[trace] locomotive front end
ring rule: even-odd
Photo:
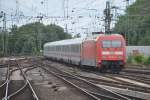
[[[100,69],[104,71],[109,70],[113,72],[120,72],[123,67],[124,69],[124,66],[126,62],[125,44],[125,42],[124,38],[120,35],[116,34],[118,35],[110,35],[103,37],[102,36],[100,40],[99,41],[99,45],[101,46],[97,46],[98,48],[98,64],[100,67]]]

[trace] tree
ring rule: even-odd
[[[32,23],[21,26],[22,27],[13,26],[10,33],[9,38],[9,44],[8,48],[9,54],[13,55],[20,54],[38,54],[43,47],[44,43],[59,40],[71,38],[71,35],[67,33],[64,32],[63,28],[62,28],[59,26],[51,24],[52,25],[45,25],[41,23],[37,22],[36,23]],[[1,42],[0,44],[1,46]]]
[[[149,0],[136,0],[136,2],[132,5],[127,8],[126,13],[125,15],[119,17],[119,21],[117,22],[115,26],[114,31],[120,33],[125,33],[127,35],[128,39],[130,45],[150,45],[148,44],[150,41],[150,36],[149,38],[150,30],[149,28],[150,24],[150,4]]]

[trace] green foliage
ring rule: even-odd
[[[120,16],[118,21],[115,26],[114,31],[120,33],[125,33],[128,38],[128,41],[130,45],[150,45],[150,27],[149,29],[150,23],[150,4],[149,0],[136,0],[136,1],[133,5],[129,6],[127,10],[126,9],[126,14],[122,16]]]
[[[143,64],[147,65],[150,64],[150,56],[146,57],[148,56],[140,55],[141,54],[137,55],[128,56],[127,63],[132,64]]]
[[[27,54],[39,54],[43,47],[43,44],[47,42],[51,42],[53,41],[66,39],[71,38],[71,35],[67,33],[64,32],[63,28],[62,28],[59,26],[51,24],[52,25],[45,25],[41,23],[37,22],[36,23],[32,23],[21,26],[22,27],[13,26],[10,33],[9,32],[8,43],[8,51],[10,55]],[[2,47],[2,42],[0,42],[0,47]],[[0,52],[2,51],[0,48]]]
[[[144,64],[149,65],[150,63],[150,56],[148,57],[144,60]]]
[[[138,55],[134,56],[134,59],[136,63],[143,63],[144,59],[144,56],[142,55]]]

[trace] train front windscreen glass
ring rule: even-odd
[[[102,41],[102,47],[105,48],[117,48],[121,47],[121,41],[117,40],[106,40]]]

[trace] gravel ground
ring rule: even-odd
[[[48,62],[49,63],[54,67],[55,67],[61,70],[67,71],[71,73],[82,75],[94,78],[101,78],[103,75],[100,76],[93,73],[88,73],[90,72],[82,71],[79,67],[78,69],[75,65],[75,67],[71,67],[70,65],[70,68],[68,64],[68,66],[62,64],[49,61],[44,61],[44,63]]]
[[[5,77],[7,70],[6,68],[0,68],[0,81],[5,80]]]
[[[35,68],[27,72],[27,76],[31,83],[33,87],[39,98],[39,100],[90,100],[89,97],[88,97],[79,91],[75,88],[65,83],[61,80],[50,74],[47,74],[46,72],[39,68]],[[20,73],[16,71],[12,74],[11,78],[13,81],[11,82],[10,89],[12,91],[8,91],[11,92],[16,91],[18,89],[22,86],[23,86],[23,82],[21,76],[20,78]],[[14,98],[10,100],[33,100],[33,98],[31,98],[31,92],[27,89],[24,90],[24,91]],[[7,69],[5,68],[1,68],[0,71],[0,84],[4,83],[1,81],[6,79],[5,78],[5,77]],[[26,64],[22,64],[25,66],[28,66],[27,62],[25,61]],[[23,94],[24,92],[28,94],[25,95]],[[1,90],[0,92],[1,94]]]
[[[33,100],[33,98],[31,94],[31,90],[30,92],[29,88],[25,88],[25,89],[16,96],[15,96],[9,100]],[[11,81],[11,82],[9,86],[9,94],[10,94],[16,91],[21,88],[24,84],[24,81],[20,80],[15,80]]]
[[[100,75],[96,75],[96,74],[83,71],[82,71],[79,69],[75,67],[71,67],[63,65],[64,64],[59,64],[54,62],[48,61],[44,61],[45,63],[48,62],[47,64],[50,63],[51,65],[56,67],[61,70],[68,71],[72,73],[74,73],[85,76],[93,78],[99,78],[103,79],[103,75],[102,74]],[[131,91],[128,95],[130,94],[130,96],[134,96],[137,97],[137,96],[134,95],[141,95],[139,97],[142,98],[143,98],[143,94],[139,94],[133,91]],[[116,91],[114,88],[115,93],[117,91],[118,92],[119,90],[119,93],[126,94],[128,93],[122,92],[123,91],[125,90],[116,89]],[[149,98],[149,95],[145,94],[145,98]],[[106,79],[105,77],[105,80],[109,80],[111,79]],[[106,75],[108,74],[104,74],[104,76]],[[123,81],[128,82],[126,80]],[[134,84],[136,83],[135,81]],[[106,88],[109,89],[111,88]],[[118,76],[119,78],[119,75]],[[131,84],[131,81],[130,82]]]
[[[50,74],[48,74],[41,69],[36,69],[34,69],[34,70],[29,72],[28,75],[31,78],[35,80],[32,80],[32,84],[35,90],[38,95],[40,100],[89,100],[89,98],[81,93],[81,92],[70,86],[66,84],[59,79]],[[35,71],[36,70],[36,72],[39,72],[37,73],[35,73]]]

